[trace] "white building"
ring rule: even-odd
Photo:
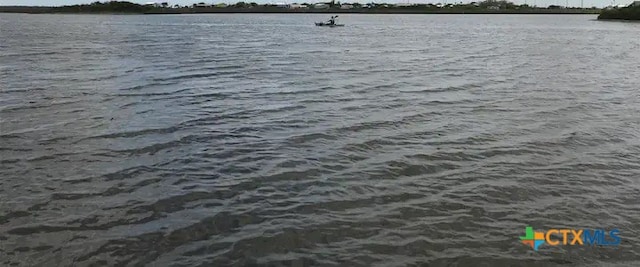
[[[145,5],[148,6],[152,6],[158,8],[162,7],[167,8],[165,7],[170,7],[168,2],[145,2],[144,6]]]
[[[353,9],[354,7],[353,5],[347,4],[342,4],[340,7],[340,9]]]
[[[199,2],[201,3],[193,4],[193,7],[198,8],[203,8],[210,7],[210,5],[203,2]]]
[[[309,7],[307,5],[301,4],[291,4],[289,8],[292,9],[308,9]]]
[[[322,3],[317,3],[319,4],[315,4],[313,7],[316,9],[329,9],[330,6],[328,4]]]

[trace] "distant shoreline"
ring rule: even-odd
[[[170,12],[158,11],[145,12],[144,14],[218,14],[222,13],[235,14],[267,14],[271,13],[280,14],[519,14],[523,15],[530,14],[591,14],[595,15],[600,13],[598,11],[588,12],[580,11],[572,12],[574,11],[535,10],[525,11],[507,10],[501,11],[479,10],[436,10],[438,11],[428,10],[398,9],[390,10],[307,10],[303,11],[293,10],[247,10],[240,9],[236,10],[227,10],[205,11]]]
[[[406,11],[376,12],[353,12],[355,11],[347,12],[332,11],[320,12],[316,11],[310,12],[297,12],[275,11],[226,11],[204,12],[143,12],[139,13],[125,12],[66,12],[44,11],[40,12],[24,11],[8,11],[0,9],[0,13],[29,14],[57,14],[80,15],[88,15],[92,14],[97,15],[154,15],[207,14],[401,14],[414,15],[418,14],[431,15],[463,14],[474,15],[500,15],[498,14],[505,15],[598,15],[599,12],[524,12],[486,12],[452,11],[443,12],[439,11],[414,11],[410,10]]]
[[[541,14],[552,15],[597,15],[601,11],[597,9],[544,9],[508,10],[473,10],[449,9],[437,9],[439,10],[410,8],[368,9],[363,8],[359,9],[289,9],[264,7],[252,8],[159,8],[141,12],[131,11],[118,12],[108,11],[103,12],[89,11],[76,11],[62,10],[57,7],[39,7],[17,6],[0,6],[0,13],[52,14],[105,14],[103,15],[115,14],[119,15],[126,14],[139,15],[144,14],[148,15],[177,14],[498,14],[531,15]]]

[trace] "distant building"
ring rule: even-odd
[[[195,8],[204,8],[209,7],[211,6],[203,2],[199,2],[201,3],[193,4],[194,9]]]
[[[353,9],[354,7],[353,5],[347,4],[342,4],[340,7],[340,9]]]
[[[309,7],[307,5],[303,4],[292,4],[288,7],[291,9],[308,9]]]
[[[228,5],[224,3],[217,3],[219,4],[215,4],[214,7],[219,8],[226,8]]]
[[[323,3],[319,3],[317,4],[316,4],[313,6],[315,10],[316,9],[329,9],[330,6],[327,4]]]
[[[500,7],[498,6],[488,6],[487,9],[490,10],[500,10]]]

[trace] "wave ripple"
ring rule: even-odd
[[[321,29],[311,24],[319,15],[68,16],[67,15],[1,15],[0,20],[0,202],[0,266],[312,266],[461,266],[640,265],[640,240],[640,108],[638,68],[640,40],[637,25],[591,21],[592,16],[454,16],[344,15],[344,29]],[[537,228],[620,228],[623,241],[618,248],[545,246],[535,254],[517,241],[528,224]]]

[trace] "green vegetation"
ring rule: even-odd
[[[150,6],[145,6],[129,2],[119,1],[113,1],[109,2],[95,2],[91,4],[85,5],[78,5],[58,7],[54,8],[56,12],[73,13],[142,13],[150,11],[153,8]]]
[[[112,1],[108,2],[96,2],[89,4],[54,7],[39,7],[17,6],[0,6],[0,12],[17,13],[130,13],[137,14],[149,12],[153,10],[154,6],[143,5],[122,1]]]
[[[41,13],[121,13],[144,14],[172,14],[195,13],[400,13],[427,14],[432,13],[473,14],[596,14],[601,11],[596,8],[568,8],[559,6],[537,7],[525,5],[519,5],[503,0],[485,0],[487,1],[455,4],[416,4],[400,3],[396,4],[374,3],[367,4],[331,2],[315,4],[304,3],[300,4],[288,4],[274,5],[270,4],[260,5],[253,2],[239,2],[235,4],[209,4],[202,2],[188,6],[170,5],[166,2],[149,5],[142,5],[129,2],[118,1],[104,2],[95,2],[91,4],[56,7],[0,7],[0,12]]]
[[[632,6],[621,8],[614,8],[603,10],[597,19],[604,20],[640,20],[640,5],[638,6]]]

